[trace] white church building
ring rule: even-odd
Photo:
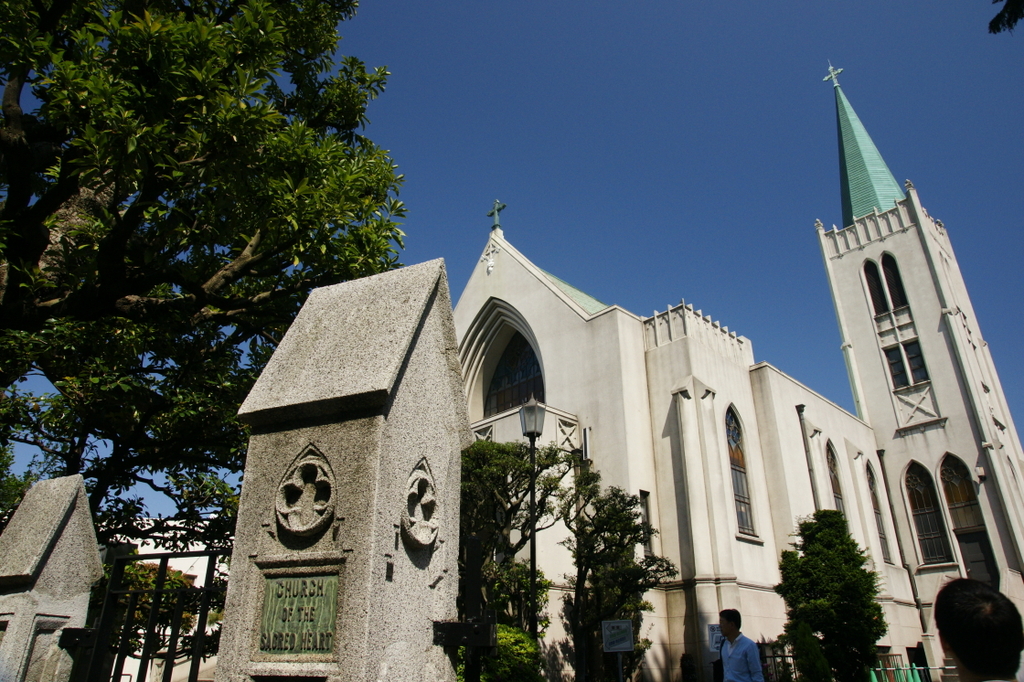
[[[498,441],[522,440],[517,408],[532,394],[548,406],[542,441],[584,451],[604,480],[641,497],[658,534],[651,549],[678,565],[678,578],[646,596],[656,609],[645,615],[642,635],[654,642],[644,661],[645,680],[681,681],[683,655],[709,681],[712,659],[710,627],[724,608],[740,609],[744,633],[756,641],[775,639],[783,630],[786,607],[775,591],[780,553],[789,548],[797,521],[819,509],[841,509],[880,580],[880,600],[889,629],[878,646],[909,661],[943,665],[930,610],[937,590],[950,577],[969,576],[993,584],[1024,608],[1021,543],[1024,538],[1023,452],[944,225],[929,216],[911,183],[899,187],[836,81],[844,228],[817,229],[857,411],[854,415],[764,361],[755,363],[752,343],[684,303],[647,318],[599,301],[536,266],[494,227],[454,311],[472,426],[477,438]],[[553,651],[564,637],[558,617],[562,576],[572,568],[557,527],[538,535],[540,568],[557,583],[548,608],[553,621],[544,642]]]

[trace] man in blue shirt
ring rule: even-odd
[[[757,645],[750,639],[740,632],[741,622],[740,613],[734,609],[727,609],[720,612],[719,626],[725,640],[722,644],[721,655],[724,677],[722,682],[764,682],[760,657]]]

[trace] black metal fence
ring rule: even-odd
[[[879,653],[877,664],[870,671],[871,682],[957,682],[956,670],[952,667],[934,667],[918,666],[905,663],[902,655],[893,653]],[[760,647],[763,672],[765,682],[799,682],[800,676],[795,666],[791,650],[776,643],[762,643]]]
[[[76,665],[76,679],[82,682],[122,682],[129,679],[133,682],[170,682],[174,679],[182,679],[182,668],[188,666],[187,682],[198,682],[201,662],[216,655],[220,633],[219,616],[222,611],[227,582],[221,568],[230,553],[223,550],[189,552],[140,554],[117,557],[113,561],[95,629],[85,632],[79,644],[84,653],[81,667]],[[207,559],[202,581],[169,567],[171,559]]]
[[[763,676],[766,682],[793,682],[796,676],[796,671],[793,660],[793,656],[781,647],[762,648],[762,658]]]

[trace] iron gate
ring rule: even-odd
[[[96,627],[82,633],[77,644],[83,654],[75,678],[81,682],[123,681],[146,682],[147,678],[164,682],[181,679],[181,666],[188,665],[188,682],[197,682],[202,661],[216,655],[220,633],[219,624],[211,624],[211,614],[223,610],[226,581],[222,566],[231,553],[222,549],[192,552],[137,554],[114,558]],[[202,582],[169,566],[171,559],[207,559]],[[137,673],[125,672],[137,667]]]

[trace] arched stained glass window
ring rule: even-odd
[[[753,524],[751,503],[745,464],[745,458],[742,429],[735,413],[731,407],[727,410],[725,419],[727,440],[730,461],[736,511],[739,532],[748,535],[756,535]]]
[[[964,462],[954,455],[947,454],[941,463],[940,476],[953,526],[953,530],[961,551],[962,558],[969,577],[989,584],[998,589],[999,574],[985,525],[984,518],[969,469]]]
[[[931,477],[923,466],[915,462],[909,467],[905,479],[905,484],[913,515],[923,560],[925,564],[942,563],[949,562],[953,560],[945,528],[938,504],[935,488]]]
[[[834,500],[835,510],[845,513],[837,460],[836,453],[830,440],[826,447],[826,457],[829,474]]]
[[[867,261],[864,265],[864,272],[875,315],[879,315],[889,311],[889,306],[885,296],[881,279],[877,265],[871,261]]]
[[[970,474],[965,464],[958,458],[948,454],[943,460],[940,470],[940,475],[954,530],[965,530],[976,529],[984,526],[984,521]]]
[[[518,406],[528,401],[532,394],[538,402],[544,402],[544,383],[538,359],[532,347],[521,333],[516,332],[509,341],[496,366],[485,400],[484,416],[490,416]]]
[[[887,285],[889,296],[893,309],[900,308],[908,305],[907,299],[897,264],[895,260],[890,254],[885,254],[882,259],[882,267]]]
[[[892,563],[887,537],[885,530],[884,518],[881,510],[874,471],[869,463],[867,466],[867,480],[869,488],[876,526],[882,551],[884,561],[888,563]]]

